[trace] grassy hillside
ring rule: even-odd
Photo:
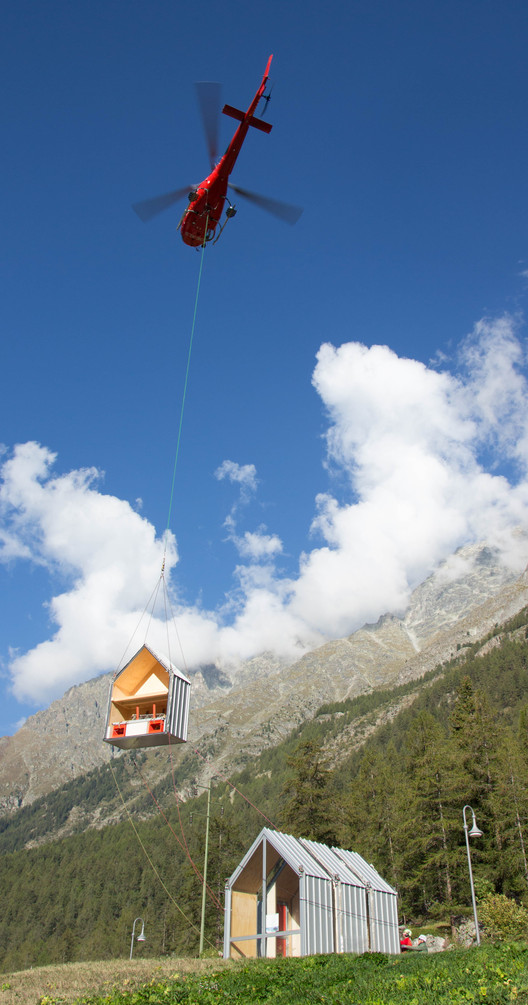
[[[485,1002],[494,1005],[528,1002],[528,948],[524,943],[428,955],[420,954],[392,957],[379,954],[318,956],[301,959],[258,960],[236,965],[215,963],[205,970],[205,961],[194,961],[194,968],[185,960],[173,960],[172,975],[167,977],[167,961],[153,960],[149,983],[138,984],[138,964],[122,961],[90,968],[90,973],[76,965],[48,968],[8,976],[1,987],[5,1005],[31,1005],[37,1000],[46,1005],[82,1000],[87,1005],[160,1005],[212,1005],[228,1001],[236,1005],[306,1005],[309,1001],[334,1005],[355,1005],[452,1005],[457,1002]]]
[[[178,973],[181,978],[191,975],[201,977],[231,964],[223,961],[212,959],[172,958],[142,959],[137,952],[131,962],[128,956],[113,960],[51,965],[2,974],[0,985],[0,997],[3,1005],[51,1005],[56,1002],[68,1003],[91,997],[105,997],[109,994],[122,992],[129,994],[154,982],[158,984],[169,981]]]

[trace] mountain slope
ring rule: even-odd
[[[480,877],[511,896],[525,893],[521,837],[526,838],[528,746],[519,742],[528,711],[528,606],[504,625],[494,626],[485,640],[461,647],[455,659],[416,680],[324,706],[281,744],[265,749],[226,784],[216,778],[211,793],[208,881],[215,895],[206,908],[206,938],[213,945],[221,940],[223,884],[265,822],[298,833],[289,795],[302,778],[310,750],[322,751],[326,782],[317,791],[327,827],[330,820],[337,844],[360,852],[400,891],[402,913],[425,925],[424,908],[429,903],[449,917],[469,910],[470,899],[461,816],[462,806],[469,798],[483,831],[476,853]],[[180,804],[181,780],[193,757],[186,753],[173,779],[170,773],[151,790],[143,784],[148,756],[131,752],[69,784],[0,821],[0,880],[4,894],[4,910],[0,922],[0,962],[6,970],[64,959],[102,958],[122,953],[123,940],[135,915],[147,919],[149,953],[194,952],[198,943],[202,890],[196,864],[203,861],[207,794]],[[488,784],[476,788],[475,759],[462,757],[469,735],[471,744],[483,742]],[[435,849],[439,819],[450,865],[451,885],[448,897]],[[451,713],[462,685],[469,733],[449,728]],[[132,818],[118,823],[114,774]],[[429,746],[429,760],[416,762],[418,736]],[[113,826],[95,826],[95,810],[102,813]],[[481,697],[472,707],[466,681]],[[440,807],[428,797],[442,787]],[[424,770],[434,787],[424,784]]]
[[[228,772],[243,765],[247,758],[276,743],[327,701],[338,701],[382,687],[417,678],[456,653],[458,647],[483,637],[494,625],[508,619],[528,603],[528,574],[518,577],[502,565],[492,548],[484,545],[464,547],[415,590],[404,616],[385,615],[374,625],[366,625],[347,638],[330,641],[287,667],[267,653],[227,671],[209,667],[193,675],[189,743],[168,753],[163,750],[148,758],[151,774],[158,778],[169,772],[173,758],[178,763],[197,746],[217,770]],[[14,736],[2,739],[0,749],[0,808],[7,815],[110,759],[111,749],[102,742],[111,674],[106,674],[73,688],[44,711],[32,716]],[[201,774],[198,763],[194,774]]]

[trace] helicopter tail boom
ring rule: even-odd
[[[262,131],[269,134],[272,128],[271,124],[252,115],[246,120],[247,113],[233,107],[233,106],[226,104],[222,110],[223,113],[241,122],[247,121],[249,125]]]

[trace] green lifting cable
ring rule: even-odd
[[[170,524],[174,494],[177,464],[178,460],[182,430],[186,396],[190,367],[191,356],[197,313],[198,302],[203,266],[205,247],[205,238],[201,248],[200,264],[191,330],[188,353],[180,415],[176,449],[173,471],[168,515],[165,533],[165,543],[162,567],[162,576],[164,572],[168,532],[170,528]],[[207,233],[207,225],[204,233]]]

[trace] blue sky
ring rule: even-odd
[[[525,324],[528,271],[527,6],[514,0],[281,3],[58,2],[18,2],[4,7],[1,41],[3,169],[2,215],[1,520],[1,734],[79,681],[116,666],[159,574],[162,536],[166,525],[200,254],[182,244],[177,228],[180,206],[143,225],[131,210],[132,203],[202,179],[210,170],[194,90],[196,80],[221,80],[224,101],[247,108],[272,52],[271,134],[248,135],[233,177],[240,185],[305,207],[293,229],[242,202],[218,244],[205,252],[170,526],[175,541],[168,573],[187,667],[217,658],[226,665],[268,647],[287,657],[404,605],[410,589],[459,545],[487,534],[504,549],[505,560],[523,565],[507,534],[527,517]],[[220,147],[226,146],[235,124],[223,115]]]

